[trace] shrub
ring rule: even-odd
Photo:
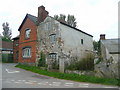
[[[40,60],[38,62],[38,66],[41,67],[46,67],[46,60],[45,62],[46,58],[46,57],[44,53],[42,51],[40,54]]]
[[[65,69],[74,70],[94,70],[94,55],[92,54],[87,54],[86,57],[79,60],[75,59],[71,60],[69,65],[65,67],[67,68]]]
[[[52,62],[52,69],[59,69],[59,65],[57,61],[56,60]]]
[[[99,57],[95,64],[99,64],[102,60],[103,62],[103,59],[100,55]]]
[[[12,42],[12,40],[8,38],[4,37],[2,37],[2,41]]]

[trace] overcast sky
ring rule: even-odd
[[[70,14],[75,16],[76,18],[77,24],[77,28],[90,34],[93,35],[93,40],[99,40],[99,35],[102,34],[106,34],[106,38],[110,39],[111,38],[117,38],[118,36],[118,1],[120,1],[120,0],[1,0],[0,5],[0,32],[1,34],[3,30],[2,28],[2,24],[3,22],[7,22],[11,25],[9,25],[12,31],[12,37],[14,37],[18,35],[19,34],[18,29],[22,22],[26,14],[27,13],[37,16],[38,8],[39,6],[43,5],[49,13],[50,16],[54,16],[56,14],[63,14],[67,15]]]

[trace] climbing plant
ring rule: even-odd
[[[40,54],[40,58],[38,63],[38,67],[45,67],[46,65],[46,57],[44,53],[42,51]]]

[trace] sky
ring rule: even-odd
[[[38,7],[42,5],[46,7],[45,8],[49,13],[50,17],[51,16],[62,14],[69,15],[67,14],[73,15],[76,17],[77,27],[79,29],[92,35],[93,35],[93,40],[94,40],[98,41],[99,39],[100,34],[106,34],[106,39],[117,38],[118,38],[118,3],[120,0],[1,0],[0,5],[0,34],[2,34],[3,30],[2,25],[4,22],[8,22],[9,24],[9,26],[12,31],[12,37],[14,37],[18,35],[19,34],[18,29],[22,22],[24,18],[27,13],[37,16],[38,11]]]

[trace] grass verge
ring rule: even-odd
[[[59,78],[60,79],[71,80],[81,82],[87,82],[101,84],[107,85],[111,85],[120,86],[120,79],[118,80],[119,79],[109,78],[100,78],[92,76],[88,76],[75,74],[62,73],[56,72],[50,72],[46,70],[41,70],[40,68],[33,66],[31,66],[19,64],[14,67],[16,67],[24,69],[30,71],[40,74],[45,75],[52,77]]]

